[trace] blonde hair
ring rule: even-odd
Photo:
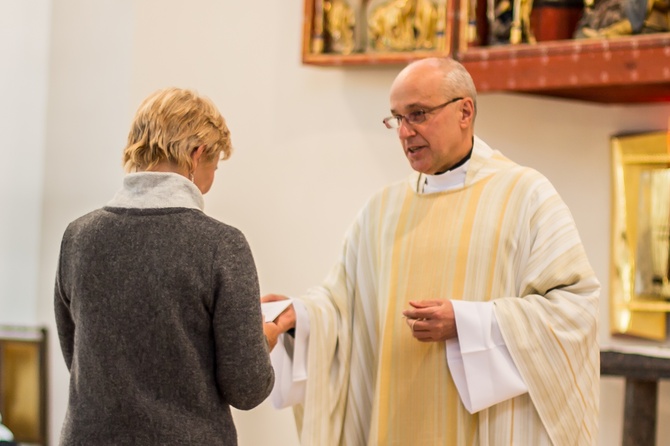
[[[217,158],[224,160],[228,158],[232,151],[230,133],[222,116],[212,101],[199,95],[193,90],[174,88],[167,88],[155,92],[146,98],[139,107],[133,120],[123,155],[124,171],[129,172],[148,170],[162,162],[168,162],[189,172],[193,170],[191,154],[193,150],[201,146],[205,146],[202,159],[209,162]]]

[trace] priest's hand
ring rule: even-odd
[[[296,324],[296,316],[294,307],[291,303],[273,322],[268,322],[263,325],[274,324],[278,330],[278,334],[284,333],[291,329],[295,328]],[[276,294],[267,294],[261,298],[261,302],[270,302],[289,299],[287,296]]]
[[[407,318],[406,322],[412,331],[412,335],[418,340],[424,342],[438,342],[458,337],[455,321],[455,317],[452,304],[450,300],[442,299],[432,299],[434,300],[409,301],[411,308],[403,311],[403,315]]]

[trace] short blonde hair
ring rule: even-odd
[[[148,170],[160,163],[166,161],[190,172],[193,170],[191,152],[204,144],[203,161],[212,161],[217,158],[227,159],[232,151],[230,133],[222,116],[212,101],[199,95],[192,90],[171,87],[154,92],[143,101],[136,112],[128,137],[127,145],[123,153],[123,163],[125,172],[132,172],[140,170]]]

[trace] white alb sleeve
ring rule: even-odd
[[[277,410],[299,404],[304,401],[307,376],[307,353],[310,330],[310,324],[309,317],[303,303],[293,298],[293,304],[296,315],[295,337],[285,334],[280,335],[277,344],[270,354],[273,367],[275,371],[275,383],[270,396],[272,404]]]
[[[458,334],[458,338],[446,341],[446,355],[449,368],[459,394],[465,407],[470,413],[474,413],[506,400],[526,393],[528,389],[511,357],[503,339],[493,308],[493,302],[473,302],[452,300]]]

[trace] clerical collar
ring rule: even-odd
[[[435,173],[434,175],[441,175],[445,173],[456,169],[465,164],[471,157],[473,150],[473,146],[468,153],[459,161],[454,165],[448,169],[444,171]]]
[[[472,152],[472,148],[465,157],[445,172],[433,175],[425,175],[425,179],[423,187],[422,193],[433,193],[463,187],[465,183],[465,179]]]
[[[454,189],[464,186],[467,171],[469,164],[469,159],[465,163],[454,169],[451,169],[444,173],[439,175],[425,175],[425,181],[424,181],[422,193],[431,193]]]

